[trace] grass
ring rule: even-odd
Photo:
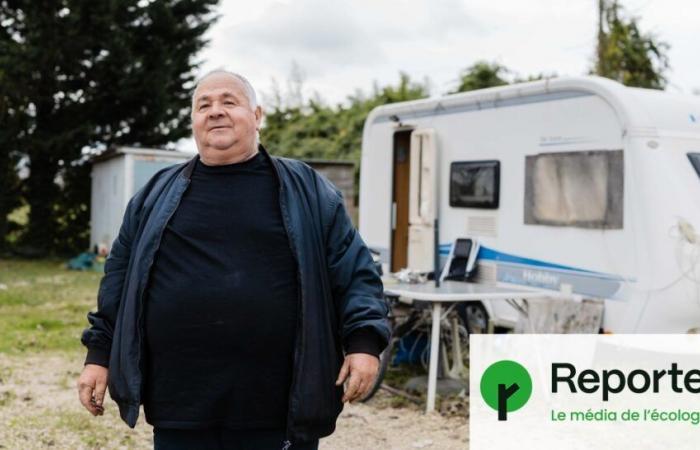
[[[88,311],[96,309],[96,297],[98,287],[102,274],[98,272],[69,271],[63,267],[64,260],[10,260],[0,259],[0,353],[17,354],[49,351],[70,352],[81,351],[80,337],[83,329],[88,326],[86,315]]]
[[[0,393],[0,407],[6,406],[7,405],[14,401],[16,397],[15,393],[11,391],[3,391],[1,392]]]
[[[32,438],[33,444],[41,448],[56,447],[58,442],[66,445],[68,441],[73,448],[101,449],[106,448],[143,448],[146,443],[138,436],[134,436],[128,428],[115,420],[110,422],[95,419],[84,411],[59,408],[48,415],[43,411],[31,412],[10,420],[6,425],[9,430],[20,434],[20,442],[27,429],[37,432]],[[62,448],[59,443],[58,448]],[[118,426],[114,426],[115,422]]]
[[[405,383],[415,376],[426,375],[427,370],[420,365],[399,364],[401,365],[395,366],[389,365],[385,375],[384,382],[391,386],[395,387],[399,389],[404,389]]]

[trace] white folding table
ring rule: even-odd
[[[384,294],[388,296],[401,297],[415,301],[430,302],[432,309],[432,322],[426,413],[434,411],[436,391],[442,305],[448,303],[464,302],[482,300],[501,300],[508,301],[522,313],[527,314],[527,311],[517,307],[513,302],[517,300],[525,300],[539,298],[572,298],[572,295],[559,292],[524,288],[518,289],[475,283],[455,281],[442,281],[439,287],[435,286],[434,282],[415,284],[400,283],[391,285],[387,283],[384,287]]]

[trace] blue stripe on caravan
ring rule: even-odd
[[[584,269],[528,258],[518,256],[498,251],[481,245],[477,258],[479,260],[486,260],[499,262],[519,264],[542,268],[557,269],[602,276],[618,278],[618,275],[602,273]],[[440,255],[448,255],[453,244],[440,244]]]
[[[584,272],[594,274],[595,272],[579,268],[542,261],[513,255],[501,252],[481,245],[477,259],[488,260],[520,264],[546,268],[559,269],[580,272]]]

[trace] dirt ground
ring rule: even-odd
[[[61,356],[56,354],[23,356],[10,356],[0,353],[0,448],[24,450],[53,448],[58,449],[152,449],[152,428],[140,418],[136,428],[132,431],[119,419],[116,406],[111,400],[106,405],[105,416],[94,418],[79,405],[75,385],[82,363],[83,354]],[[331,436],[321,440],[320,448],[324,450],[339,449],[428,449],[443,450],[468,448],[467,420],[463,417],[446,417],[436,414],[426,415],[417,407],[409,405],[399,408],[392,407],[396,399],[381,391],[369,404],[347,405],[337,424],[337,431]]]

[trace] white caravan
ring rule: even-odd
[[[694,332],[700,328],[700,215],[700,97],[627,87],[599,77],[551,79],[378,107],[367,118],[363,133],[360,188],[359,231],[370,247],[380,252],[385,268],[393,272],[405,267],[429,272],[434,268],[434,223],[438,223],[440,253],[444,258],[455,238],[474,237],[481,245],[477,263],[480,279],[550,289],[570,290],[585,296],[605,299],[603,330],[614,332]],[[509,305],[486,302],[471,305],[472,311],[483,311],[497,326],[512,327],[518,315]]]

